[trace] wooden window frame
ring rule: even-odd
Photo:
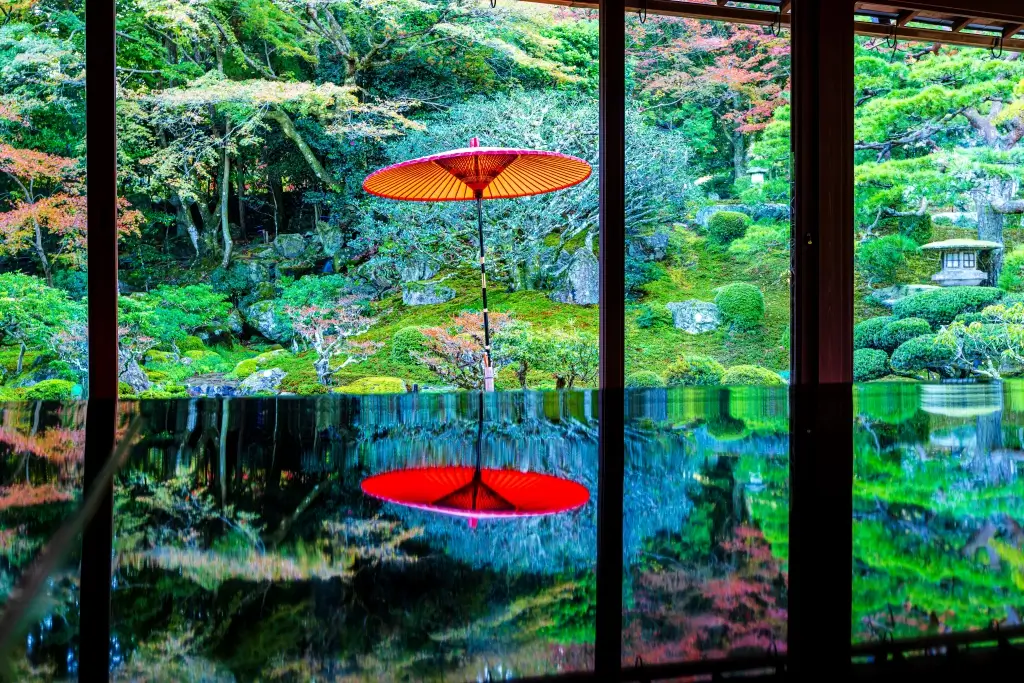
[[[705,17],[764,24],[774,21],[792,26],[793,90],[792,409],[790,601],[790,671],[836,671],[849,666],[851,647],[842,616],[850,610],[850,582],[832,580],[837,568],[849,566],[851,547],[852,420],[853,234],[853,0],[772,0],[779,17],[731,6],[721,0],[714,5],[699,4],[687,12],[718,12]],[[735,662],[690,662],[635,668],[621,665],[622,587],[622,505],[624,454],[625,166],[624,115],[625,14],[643,5],[651,13],[679,14],[680,3],[669,0],[536,0],[541,2],[600,8],[600,252],[601,290],[599,471],[596,644],[594,673],[561,677],[566,680],[638,680],[721,671],[737,666]],[[88,491],[114,445],[118,377],[117,314],[115,0],[86,0],[87,126],[89,141],[87,176],[90,405],[85,456],[85,486]],[[81,619],[80,680],[109,680],[111,496],[108,490],[104,505],[87,526],[83,538]],[[893,4],[908,10],[943,12],[1024,26],[1024,4],[1004,0],[903,0]],[[779,664],[773,657],[747,661],[743,666],[764,668]],[[822,628],[821,613],[839,621],[839,629]],[[827,442],[831,458],[814,457]],[[899,25],[897,31],[921,30]]]

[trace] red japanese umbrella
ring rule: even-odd
[[[486,390],[494,390],[488,315],[482,204],[483,199],[507,199],[546,193],[568,188],[586,180],[591,174],[590,164],[578,158],[554,152],[511,148],[480,147],[477,138],[473,138],[468,147],[403,162],[375,171],[364,180],[363,187],[368,193],[385,198],[408,201],[476,201],[484,331],[484,382]]]
[[[476,443],[476,466],[447,466],[408,468],[371,476],[360,483],[364,493],[378,499],[408,507],[468,518],[472,528],[479,518],[509,518],[547,515],[574,510],[589,501],[589,491],[582,485],[553,475],[505,469],[482,468],[483,395],[481,392],[479,425]]]

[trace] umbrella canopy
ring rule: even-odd
[[[582,506],[589,500],[589,491],[580,484],[551,475],[504,469],[477,468],[465,466],[448,466],[403,469],[372,476],[362,482],[361,487],[364,493],[375,498],[404,506],[467,518],[508,518],[546,515],[569,511]]]
[[[593,171],[587,162],[575,157],[555,152],[526,149],[479,147],[475,137],[470,146],[403,162],[378,170],[365,178],[363,187],[368,193],[390,199],[410,201],[465,201],[477,199],[503,199],[535,195],[564,189],[585,181]]]

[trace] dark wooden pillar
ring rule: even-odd
[[[791,390],[791,465],[789,607],[789,667],[797,679],[814,679],[827,672],[830,680],[839,680],[850,665],[853,434],[852,395],[853,255],[853,3],[849,0],[792,0],[793,127],[792,140],[794,191],[793,235],[793,362],[794,384]]]
[[[793,107],[792,115],[793,195],[793,374],[796,384],[852,382],[853,258],[853,3],[849,0],[794,0],[792,7],[792,73]]]
[[[115,0],[86,0],[86,56],[87,214],[89,349],[89,405],[86,428],[84,486],[86,491],[91,490],[113,448],[117,414],[118,359],[117,325],[116,136],[115,23]],[[110,590],[112,513],[112,488],[109,482],[100,484],[107,489],[98,510],[83,531],[83,557],[81,573],[81,631],[79,641],[81,680],[102,681],[109,679]]]
[[[599,15],[600,37],[600,207],[600,361],[597,591],[595,672],[602,681],[617,678],[621,661],[622,599],[622,535],[624,428],[624,352],[625,242],[624,209],[625,147],[624,133],[625,79],[624,0],[600,0]]]

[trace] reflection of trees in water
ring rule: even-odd
[[[901,410],[881,409],[882,402],[894,403],[877,389],[861,389],[855,436],[854,532],[854,640],[865,640],[980,628],[994,621],[1010,624],[1017,623],[1023,607],[1019,586],[1024,585],[1024,487],[1016,469],[1024,454],[1022,441],[1024,384],[1009,382],[964,388],[945,385],[901,388]]]

